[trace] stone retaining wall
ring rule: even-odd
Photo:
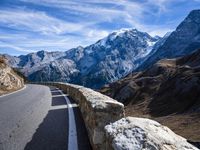
[[[124,118],[124,105],[111,98],[85,87],[66,83],[57,83],[43,83],[42,84],[55,86],[59,88],[72,97],[79,105],[88,133],[91,145],[94,150],[131,150],[136,149],[138,150],[143,149],[166,150],[173,150],[177,149],[186,150],[197,150],[199,149],[188,143],[186,139],[176,134],[168,128],[162,125],[155,121],[149,119],[141,118],[128,117]]]
[[[79,105],[88,133],[90,141],[91,144],[94,150],[105,150],[106,148],[106,143],[105,126],[118,120],[124,117],[124,105],[109,97],[101,94],[91,89],[76,85],[65,83],[44,83],[46,84],[55,86],[61,89],[62,90],[74,99]]]

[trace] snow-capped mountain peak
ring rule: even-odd
[[[96,46],[102,46],[108,48],[110,48],[109,44],[113,42],[119,38],[125,38],[123,39],[129,38],[133,38],[142,37],[148,41],[148,45],[151,46],[153,46],[154,45],[156,41],[160,40],[160,37],[156,36],[157,37],[151,37],[148,33],[144,32],[141,32],[134,28],[125,28],[121,29],[117,31],[115,31],[110,34],[106,37],[96,42]]]
[[[115,31],[110,34],[106,37],[96,42],[98,43],[95,44],[102,46],[106,46],[108,40],[111,41],[115,40],[117,37],[123,37],[125,32],[133,32],[138,30],[134,29],[130,29],[122,28],[122,29]]]
[[[84,48],[83,47],[79,47],[71,49],[65,52],[53,52],[39,51],[39,52],[17,57],[16,63],[11,63],[21,68],[21,71],[30,79],[36,81],[46,81],[50,80],[55,81],[64,81],[71,82],[79,84],[83,84],[86,86],[96,88],[101,86],[105,84],[118,79],[126,75],[132,71],[144,61],[146,56],[150,53],[158,39],[151,36],[147,33],[138,31],[137,29],[121,29],[110,34],[106,37],[100,40],[95,43]]]

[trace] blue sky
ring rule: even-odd
[[[163,35],[169,31],[173,31],[177,26],[187,15],[191,10],[200,8],[200,0],[103,0],[27,0],[0,0],[0,53],[7,53],[13,55],[20,55],[41,50],[54,51],[64,51],[80,45],[83,46],[89,45],[106,36],[113,31],[123,28],[137,28],[138,30],[147,32],[151,35]]]

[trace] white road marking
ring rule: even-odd
[[[55,91],[55,93],[63,90],[54,90],[50,92],[54,93]]]
[[[76,104],[70,104],[69,103],[68,108],[71,108],[80,107]]]
[[[51,110],[54,110],[68,108],[74,108],[79,106],[76,104],[68,104],[70,105],[66,105],[54,106],[53,107]]]
[[[19,90],[6,94],[1,95],[0,97],[2,97],[10,95],[21,91],[25,89],[26,88],[26,84],[24,87]]]
[[[66,94],[62,94],[60,95],[54,95],[51,97],[57,97],[66,96],[70,96]]]
[[[65,98],[68,108],[67,106],[68,110],[69,122],[69,127],[68,142],[68,150],[78,150],[77,132],[76,127],[75,117],[73,109],[73,104],[71,104],[69,100],[61,90],[58,90],[63,96]]]

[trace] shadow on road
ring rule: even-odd
[[[25,150],[65,150],[67,149],[68,133],[68,118],[67,109],[60,109],[56,110],[50,110],[45,118],[36,131],[31,141],[26,145]]]
[[[48,114],[47,115],[39,126],[32,138],[32,140],[26,145],[25,150],[67,150],[68,148],[68,123],[69,125],[68,118],[68,112],[67,108],[60,108],[62,109],[57,109],[49,110]],[[91,150],[91,145],[90,145],[87,133],[84,122],[81,115],[80,111],[77,106],[74,110],[76,123],[77,134],[78,146],[79,150]],[[52,106],[65,105],[67,105],[65,100],[63,97],[57,96],[59,97],[52,97]],[[60,92],[55,92],[57,88],[51,87],[50,88],[52,94],[53,95],[51,96],[60,95]],[[75,103],[71,98],[70,99],[70,103]]]
[[[77,135],[78,145],[79,150],[92,150],[91,145],[90,145],[88,136],[84,121],[82,117],[82,115],[80,111],[79,107],[75,107],[73,110],[74,112],[76,124]],[[76,104],[74,100],[70,97],[68,97],[70,101],[72,104]]]
[[[56,97],[52,97],[52,104],[50,105],[55,106],[62,105],[66,105],[66,100],[62,97],[64,96],[60,96]]]
[[[52,96],[60,95],[60,92],[52,91],[51,92]]]

